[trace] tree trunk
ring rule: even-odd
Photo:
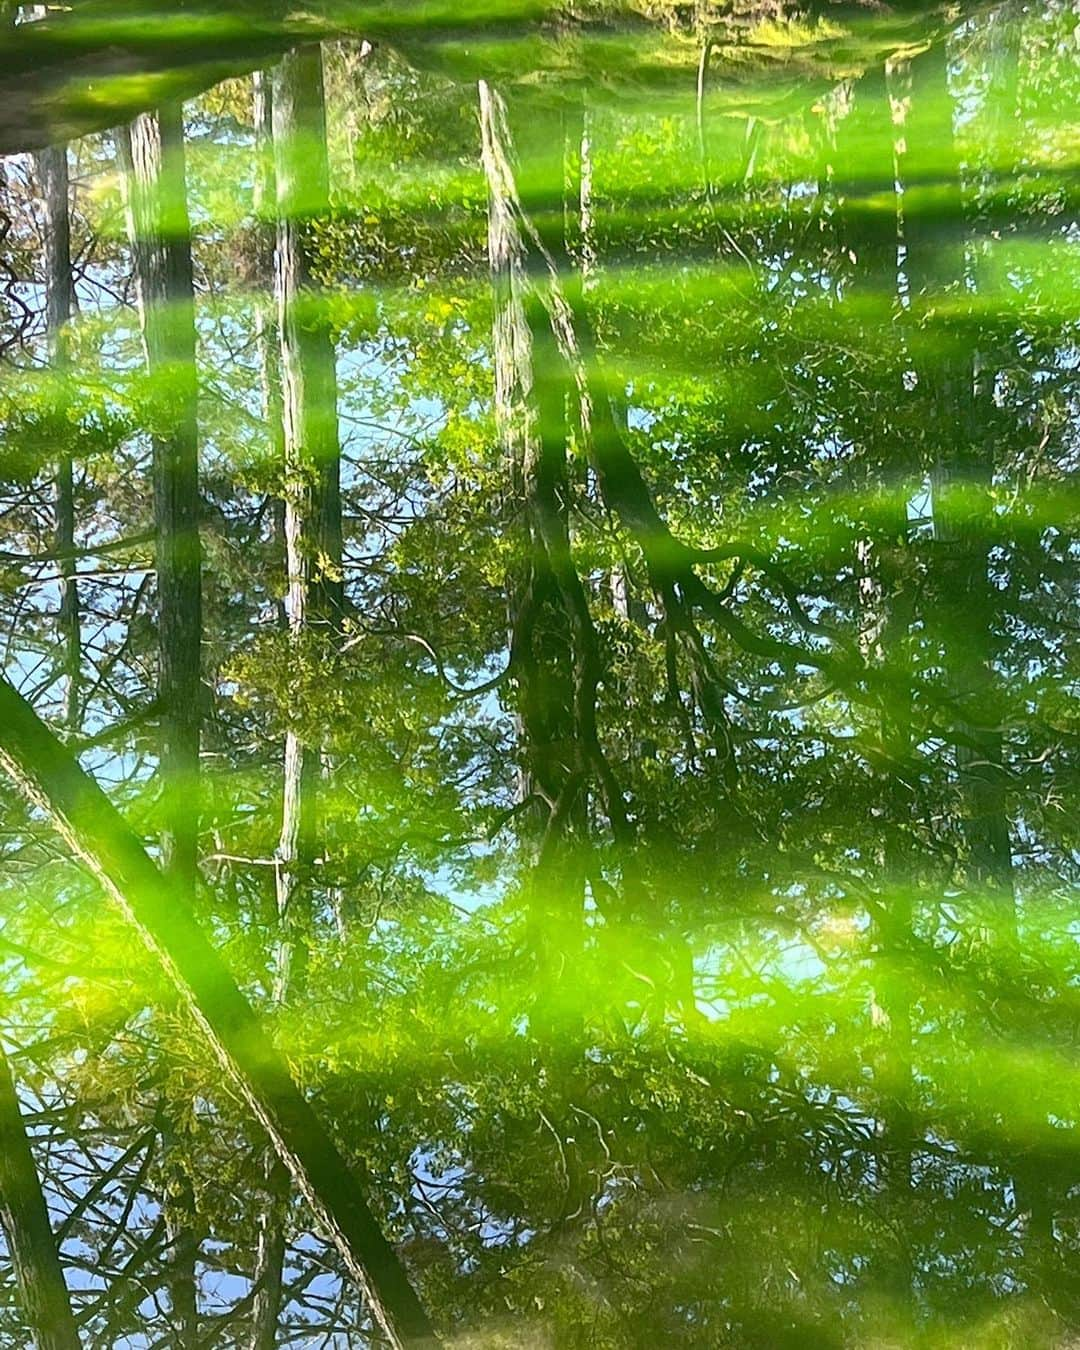
[[[911,971],[914,865],[906,824],[915,810],[910,783],[912,703],[905,681],[915,593],[908,504],[922,475],[918,455],[880,431],[860,447],[866,462],[862,485],[869,501],[881,499],[881,526],[856,546],[860,607],[860,649],[868,667],[896,670],[901,678],[884,683],[878,725],[883,765],[876,784],[882,829],[877,849],[876,913],[872,921],[875,972],[869,1013],[878,1043],[875,1071],[876,1161],[884,1230],[892,1236],[872,1276],[905,1324],[910,1325],[918,1266],[911,1235],[916,1139],[913,1117],[913,1040]],[[899,309],[897,260],[900,210],[851,213],[847,196],[886,198],[895,195],[905,102],[896,96],[905,76],[886,69],[884,80],[877,71],[858,81],[847,116],[835,130],[834,161],[842,167],[833,184],[842,197],[837,213],[840,242],[858,267],[851,288],[864,286],[869,296],[889,297]],[[868,179],[866,163],[879,166],[879,173]],[[850,182],[842,177],[846,165],[855,166]],[[883,306],[875,321],[884,324],[887,312]]]
[[[1007,931],[1015,925],[1011,849],[999,722],[1001,711],[994,671],[996,604],[989,568],[994,462],[992,390],[993,374],[985,370],[964,329],[952,330],[939,319],[930,325],[922,359],[916,360],[922,395],[930,405],[926,463],[932,477],[939,633],[957,706],[955,767],[963,807],[962,832],[966,847],[964,879],[975,901],[986,903]],[[964,294],[967,271],[962,232],[965,215],[960,165],[955,152],[948,82],[948,45],[942,40],[913,63],[903,171],[910,184],[936,184],[935,212],[904,212],[905,271],[917,315],[938,309],[945,297]]]
[[[357,1180],[295,1084],[285,1064],[212,943],[197,925],[174,876],[162,872],[103,793],[8,682],[0,680],[0,765],[32,803],[49,814],[63,836],[125,912],[207,1036],[211,1049],[265,1130],[319,1222],[323,1224],[351,1275],[366,1292],[374,1315],[393,1345],[422,1344],[434,1334],[403,1268],[368,1207],[362,1191],[371,1187],[370,1176]]]
[[[608,821],[621,864],[620,916],[633,926],[642,956],[655,970],[659,1006],[669,995],[688,1017],[696,1016],[690,954],[680,934],[649,931],[656,916],[623,793],[600,742],[597,723],[598,689],[604,672],[597,632],[571,547],[570,514],[573,490],[566,457],[570,437],[596,461],[599,441],[608,446],[619,431],[607,392],[594,390],[590,376],[591,335],[582,305],[583,282],[570,268],[564,219],[565,198],[550,187],[562,181],[565,126],[557,134],[536,105],[523,110],[524,155],[517,157],[506,99],[483,81],[479,87],[483,161],[489,196],[489,259],[495,295],[493,343],[496,411],[512,491],[522,505],[525,524],[523,579],[511,583],[511,612],[515,613],[512,652],[530,781],[549,807],[537,860],[542,869],[557,860],[565,883],[542,882],[548,907],[561,889],[559,909],[540,917],[543,930],[560,937],[554,953],[558,971],[572,970],[581,941],[583,883],[579,862],[588,849],[588,794],[591,788]]]
[[[0,1218],[7,1238],[24,1315],[38,1350],[78,1350],[80,1344],[48,1212],[22,1120],[18,1097],[6,1055],[0,1046]]]
[[[74,298],[70,242],[69,185],[67,147],[62,145],[41,150],[36,158],[45,211],[44,233],[47,341],[49,360],[58,381],[65,380],[67,363],[65,332],[71,317]],[[63,723],[70,735],[79,724],[79,689],[81,662],[81,627],[74,552],[74,520],[75,516],[72,455],[64,450],[57,461],[55,489],[55,541],[61,578],[58,623],[64,679],[64,704]],[[63,402],[67,390],[60,388],[60,398]]]
[[[933,484],[933,568],[936,615],[951,694],[955,700],[955,765],[964,849],[962,876],[977,921],[991,941],[1017,942],[1017,918],[1002,728],[1004,707],[996,665],[999,650],[997,594],[990,573],[995,514],[992,493],[996,469],[995,353],[973,351],[967,331],[952,333],[944,325],[930,329],[939,336],[940,348],[932,348],[917,373],[929,396],[928,464]],[[918,180],[921,155],[939,172],[944,150],[947,176],[944,192],[938,189],[936,213],[956,229],[955,242],[944,248],[932,222],[915,216],[904,221],[905,264],[914,305],[935,308],[946,292],[962,293],[968,280],[963,238],[974,233],[974,282],[979,282],[978,200],[967,202],[950,119],[939,112],[949,108],[947,44],[941,41],[913,65],[906,157],[911,178]],[[1045,1175],[1021,1159],[1013,1177],[1015,1204],[1025,1217],[1026,1235],[1038,1246],[1051,1251],[1054,1238],[1053,1214]],[[997,51],[989,85],[1002,95],[994,106],[1001,110],[1008,90],[1016,91],[1016,32],[1011,28]],[[1009,119],[985,130],[991,160],[1014,129]]]
[[[197,394],[190,229],[187,211],[182,112],[178,105],[166,105],[153,114],[143,114],[117,135],[123,165],[128,229],[133,253],[147,373],[152,386],[153,408],[152,430],[159,653],[158,692],[161,720],[162,842],[165,865],[188,893],[193,895],[197,868],[199,748],[202,699],[200,678],[201,610],[198,473]]]
[[[167,1239],[167,1280],[171,1309],[172,1342],[179,1350],[197,1350],[199,1339],[197,1266],[200,1245],[198,1219],[193,1183],[188,1168],[189,1152],[166,1103],[165,1120],[161,1135],[165,1180],[162,1207]]]
[[[283,1291],[283,1269],[286,1249],[285,1228],[290,1190],[288,1170],[271,1147],[263,1158],[263,1171],[265,1196],[259,1222],[254,1271],[255,1292],[252,1309],[251,1350],[275,1350]]]
[[[488,185],[488,252],[494,296],[492,348],[495,380],[495,414],[515,512],[521,506],[520,552],[508,581],[508,606],[521,738],[521,797],[534,797],[536,809],[526,813],[524,824],[534,853],[551,852],[556,843],[552,825],[565,837],[580,812],[584,785],[576,742],[573,635],[566,594],[576,580],[567,521],[569,486],[566,462],[568,379],[535,290],[538,281],[528,274],[537,267],[525,233],[506,101],[500,93],[481,81],[479,95],[483,163]]]
[[[310,227],[329,212],[329,173],[321,48],[316,44],[286,55],[268,88],[264,77],[257,78],[255,111],[261,174],[260,195],[275,209],[278,355],[264,339],[264,380],[272,395],[266,410],[279,444],[285,489],[279,519],[289,584],[283,615],[299,659],[311,659],[311,641],[329,649],[342,607],[340,470],[335,353],[329,328],[318,308],[320,292],[312,273]],[[278,1003],[301,996],[306,990],[309,942],[314,913],[314,875],[319,842],[318,792],[322,771],[321,748],[290,727],[284,749],[282,825],[278,848],[277,901],[280,925],[274,995]],[[253,1315],[252,1347],[273,1347],[280,1306],[289,1182],[277,1160],[268,1158],[264,1170],[268,1203],[261,1219],[255,1273],[257,1291]]]
[[[995,666],[1001,644],[996,634],[998,598],[990,576],[990,531],[994,517],[992,494],[996,468],[996,433],[1002,422],[994,401],[996,377],[1002,355],[1000,349],[973,353],[970,378],[971,432],[963,443],[958,475],[961,495],[958,512],[949,512],[947,470],[939,480],[944,493],[938,539],[957,548],[958,581],[964,600],[954,606],[959,696],[972,702],[979,724],[964,727],[970,743],[956,746],[957,771],[965,791],[969,883],[984,892],[1008,934],[1015,935],[1015,892],[1000,718],[1002,711]],[[987,16],[989,87],[996,91],[989,120],[983,115],[990,179],[1000,171],[1004,155],[1014,160],[1019,28],[1016,15],[1005,5]],[[977,291],[985,282],[983,252],[991,226],[982,217],[981,183],[974,192],[973,217],[974,234],[973,279]]]
[[[254,208],[257,236],[255,324],[260,363],[263,421],[269,437],[273,470],[283,475],[285,460],[282,397],[280,336],[273,296],[275,271],[276,211],[276,185],[273,132],[273,83],[268,72],[256,72],[253,77],[253,119],[255,138]],[[266,1189],[258,1222],[250,1344],[252,1350],[275,1350],[281,1308],[282,1278],[286,1247],[285,1231],[290,1190],[288,1172],[272,1148],[267,1147],[260,1163]],[[274,548],[285,566],[285,498],[275,493],[271,503]],[[276,622],[282,630],[289,628],[284,596],[276,602]]]
[[[581,1162],[572,1115],[562,1102],[579,1096],[585,1016],[573,992],[585,942],[583,858],[588,847],[589,779],[593,769],[585,743],[595,744],[595,699],[599,664],[587,597],[572,555],[569,511],[572,491],[567,459],[573,380],[556,342],[537,288],[546,285],[543,251],[569,265],[566,243],[566,204],[561,194],[537,209],[550,233],[542,240],[524,211],[520,193],[539,180],[548,192],[564,183],[563,128],[530,107],[521,124],[527,128],[523,162],[517,159],[507,104],[501,93],[481,81],[479,99],[483,165],[488,187],[488,253],[494,296],[492,347],[495,379],[495,415],[507,471],[512,518],[517,516],[517,553],[506,580],[512,667],[516,684],[520,796],[532,804],[521,816],[525,877],[523,892],[529,945],[534,962],[529,1024],[539,1071],[552,1081],[551,1128],[558,1137],[561,1184],[552,1189],[550,1219],[554,1232],[584,1212],[591,1178]]]
[[[140,116],[117,136],[124,171],[125,199],[147,373],[152,397],[153,508],[155,521],[158,641],[158,689],[163,864],[189,909],[195,898],[199,820],[199,764],[201,705],[201,565],[199,531],[197,391],[192,261],[186,185],[182,106],[173,104]],[[191,1350],[198,1344],[197,1286],[198,1218],[178,1132],[171,1128],[165,1132],[165,1213],[170,1255],[169,1284],[176,1345]]]
[[[276,71],[273,92],[273,128],[277,207],[276,277],[281,348],[285,477],[284,529],[287,558],[289,628],[298,655],[310,659],[312,641],[327,653],[342,607],[340,465],[335,357],[329,326],[319,307],[319,291],[312,274],[310,229],[312,222],[326,216],[329,208],[329,180],[321,50],[316,44],[288,53]],[[277,892],[281,936],[275,992],[278,1001],[304,992],[313,908],[312,884],[318,837],[317,797],[320,774],[320,747],[290,728],[285,744],[282,825],[278,851]]]
[[[970,667],[967,677],[976,707],[984,709],[971,744],[957,746],[957,768],[967,786],[969,871],[971,879],[990,902],[990,910],[1002,935],[1023,945],[1013,868],[1002,729],[994,724],[1003,712],[996,668],[999,651],[999,596],[990,577],[986,523],[993,519],[992,491],[996,469],[997,447],[1025,434],[998,408],[995,396],[999,368],[1016,356],[1008,339],[975,352],[973,366],[973,424],[981,433],[972,471],[980,492],[968,504],[982,508],[983,526],[974,530],[971,587],[974,609],[963,606],[961,638],[967,649]],[[976,292],[994,287],[993,270],[986,265],[997,232],[985,209],[995,193],[1019,169],[1016,130],[1019,102],[1021,16],[1018,5],[1005,3],[988,13],[982,31],[986,85],[996,93],[980,114],[981,157],[972,168],[973,281]],[[1045,1263],[1041,1278],[1049,1302],[1055,1305],[1059,1287],[1060,1260],[1067,1259],[1057,1243],[1053,1196],[1067,1194],[1076,1174],[1061,1170],[1060,1160],[1036,1154],[1016,1166],[1015,1200],[1024,1217],[1025,1249],[1029,1261]],[[1012,566],[1024,565],[1017,556]]]
[[[256,237],[255,280],[257,289],[255,303],[255,325],[261,381],[261,413],[268,440],[269,466],[273,475],[282,477],[285,465],[280,337],[275,296],[276,200],[273,130],[273,82],[269,72],[259,71],[253,75],[253,123],[255,135],[255,165],[253,196]],[[270,502],[275,563],[285,568],[285,502],[282,493],[275,491]],[[288,629],[288,611],[283,593],[275,602],[276,623],[283,630]]]

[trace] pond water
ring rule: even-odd
[[[451,1344],[464,1347],[1066,1347],[1080,1335],[1080,703],[1080,501],[1080,4],[1072,0],[937,5],[609,0],[219,7],[73,2],[6,9],[0,53],[0,593],[5,679],[0,685],[0,1345],[44,1350]]]

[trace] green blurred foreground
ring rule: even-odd
[[[1071,0],[935,6],[756,3],[406,4],[166,10],[75,0],[69,8],[7,8],[0,44],[0,522],[5,684],[0,685],[0,1346],[43,1350],[450,1344],[465,1347],[1066,1347],[1080,1343],[1080,702],[1080,7]]]

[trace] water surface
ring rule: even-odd
[[[6,677],[117,808],[76,860],[48,789],[28,804],[17,771],[0,786],[0,1038],[14,1077],[3,1136],[35,1164],[0,1187],[50,1216],[28,1256],[9,1213],[0,1271],[0,1344],[117,1348],[419,1344],[410,1297],[448,1344],[480,1347],[1044,1347],[1072,1345],[1080,1327],[1077,716],[1080,10],[1072,0],[939,6],[611,3],[167,8],[77,0],[69,7],[10,11],[0,46],[2,377],[0,384],[0,599]],[[314,1157],[339,1158],[353,1178],[321,1194],[301,1151],[268,1140],[251,1075],[293,1078],[322,1126]],[[161,956],[170,912],[194,918],[215,960],[203,982]],[[123,822],[164,875],[132,923],[137,884],[111,858]],[[221,1028],[205,1003],[231,979],[276,1047]],[[390,1257],[328,1228],[327,1210],[356,1188]],[[0,742],[8,768],[22,754],[9,721]]]

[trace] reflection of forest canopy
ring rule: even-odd
[[[5,153],[35,148],[106,127],[119,110],[130,116],[164,100],[191,97],[228,76],[247,73],[277,58],[297,41],[355,36],[394,51],[417,68],[465,82],[489,79],[591,82],[593,99],[634,91],[678,95],[704,59],[727,78],[729,98],[755,106],[805,102],[805,80],[847,77],[900,51],[938,37],[965,12],[978,13],[986,5],[881,5],[837,0],[797,8],[772,0],[738,0],[720,5],[678,3],[674,0],[592,0],[570,7],[544,0],[509,0],[340,7],[311,5],[299,17],[288,5],[261,5],[257,17],[244,6],[158,10],[121,0],[83,0],[68,7],[46,8],[35,23],[10,27],[4,37],[0,146]]]
[[[0,1205],[12,1280],[0,1338],[49,1346],[420,1343],[431,1330],[498,1345],[1060,1345],[1079,1321],[1075,1066],[1075,639],[1076,13],[1049,0],[1035,9],[821,6],[799,16],[739,6],[400,7],[298,20],[75,7],[11,29],[1,133],[5,161],[0,596],[8,641],[0,720],[5,1068],[0,1059]]]

